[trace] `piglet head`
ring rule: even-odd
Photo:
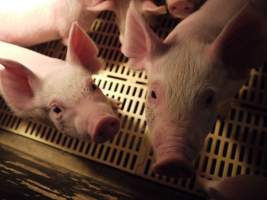
[[[120,124],[116,112],[116,107],[115,103],[107,98],[93,81],[92,75],[98,72],[102,65],[101,61],[97,58],[98,50],[93,42],[83,30],[79,27],[77,23],[73,23],[70,34],[66,62],[59,60],[55,60],[55,71],[52,71],[49,75],[42,79],[38,77],[26,67],[19,63],[8,60],[0,60],[0,62],[5,68],[1,73],[1,84],[4,98],[15,113],[23,116],[47,118],[62,132],[72,136],[84,139],[90,139],[95,142],[103,142],[113,137],[118,132]]]
[[[175,176],[187,176],[193,174],[193,162],[201,148],[204,139],[215,120],[216,112],[218,108],[222,103],[235,94],[247,76],[249,67],[256,66],[262,64],[266,37],[266,31],[262,23],[255,11],[248,6],[230,20],[216,37],[209,44],[204,40],[202,41],[197,35],[190,33],[190,27],[184,35],[184,27],[177,26],[164,41],[160,40],[145,23],[140,14],[139,14],[132,3],[127,14],[126,23],[125,41],[122,47],[122,52],[129,57],[129,67],[136,69],[146,69],[148,77],[148,86],[146,118],[156,159],[154,166],[154,170],[161,174]]]
[[[50,108],[49,116],[60,131],[64,132],[73,133],[83,138],[89,137],[96,142],[103,142],[113,137],[119,131],[119,120],[114,111],[114,103],[106,98],[106,97],[94,82],[91,75],[96,73],[101,69],[102,64],[98,58],[97,59],[98,50],[94,43],[82,29],[75,22],[71,29],[66,60],[68,69],[65,69],[62,78],[54,77],[47,82],[47,88],[49,88],[57,81],[59,86],[61,85],[60,91],[54,92],[54,94],[61,94],[53,96],[49,104]]]

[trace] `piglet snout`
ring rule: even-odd
[[[188,0],[173,0],[175,1],[171,1],[168,6],[169,13],[174,17],[180,18],[184,18],[191,14],[194,11],[195,7],[194,3]]]
[[[194,172],[194,170],[191,163],[187,160],[184,155],[177,153],[168,153],[168,155],[158,159],[156,162],[153,167],[153,171],[161,175],[164,175],[172,177],[189,177],[193,176]]]
[[[107,116],[103,117],[97,122],[93,132],[92,133],[92,140],[97,143],[101,143],[105,142],[110,139],[112,139],[119,130],[120,128],[120,123],[118,118],[111,116]]]
[[[154,149],[156,160],[155,164],[153,166],[153,171],[161,175],[165,175],[175,177],[188,177],[194,175],[193,161],[195,157],[195,154],[192,146],[188,140],[185,133],[187,129],[179,128],[179,132],[174,131],[166,132],[157,132],[152,143]]]

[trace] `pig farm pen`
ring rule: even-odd
[[[196,195],[203,195],[196,183],[195,177],[190,179],[166,177],[155,174],[150,170],[153,163],[153,154],[150,143],[147,136],[148,132],[145,120],[145,98],[147,94],[146,89],[147,78],[145,72],[135,72],[127,68],[127,58],[120,53],[120,44],[118,38],[118,30],[115,21],[115,17],[113,13],[109,12],[102,12],[91,28],[90,34],[100,49],[99,56],[103,58],[106,63],[105,70],[100,74],[95,77],[95,81],[107,96],[121,101],[122,105],[119,113],[121,120],[121,129],[114,139],[103,144],[95,144],[78,140],[67,136],[44,124],[38,122],[23,120],[13,115],[7,107],[2,99],[0,102],[0,129],[27,137],[73,154],[117,169],[152,181],[173,188]],[[195,168],[198,175],[210,179],[220,179],[224,177],[240,175],[241,174],[257,174],[261,176],[267,176],[267,65],[258,69],[251,70],[249,81],[243,86],[235,97],[233,106],[224,120],[217,120],[212,130],[205,139],[205,143],[195,163]],[[33,47],[34,50],[47,55],[64,59],[66,51],[66,49],[59,41],[55,41]],[[162,38],[175,26],[176,22],[166,16],[159,19],[157,26],[157,32]]]

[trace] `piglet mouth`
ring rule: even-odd
[[[188,158],[184,152],[179,150],[170,149],[170,150],[165,149],[160,152],[157,152],[156,155],[157,159],[155,164],[153,166],[153,171],[161,175],[164,175],[172,177],[190,177],[194,175],[194,171],[193,164],[192,160]]]
[[[156,157],[156,161],[154,165],[153,164],[152,169],[155,173],[172,177],[190,177],[194,175],[193,161],[195,156],[194,157],[194,152],[192,148],[189,144],[185,139],[185,138],[174,136],[168,138],[168,136],[167,135],[167,139],[154,146],[154,150]]]
[[[93,142],[99,143],[103,143],[113,138],[119,130],[120,128],[120,122],[118,118],[110,115],[105,115],[107,116],[102,117],[96,121],[95,125],[92,131],[91,132],[91,137]]]

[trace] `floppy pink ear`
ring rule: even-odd
[[[113,10],[114,8],[114,0],[96,0],[98,1],[94,1],[96,2],[92,4],[91,2],[91,4],[86,6],[86,10],[93,12],[99,12],[107,10]]]
[[[0,64],[4,66],[4,69],[0,71],[0,77],[1,75],[0,82],[1,80],[2,93],[3,97],[7,103],[14,111],[18,112],[22,112],[33,108],[35,103],[33,103],[35,92],[36,90],[40,89],[41,85],[41,80],[31,71],[21,64],[12,60],[0,59]]]
[[[66,60],[69,63],[76,65],[80,65],[90,71],[91,73],[95,73],[101,69],[102,65],[101,60],[97,57],[98,53],[98,49],[94,42],[92,40],[83,29],[79,26],[77,22],[73,22],[71,27],[69,40],[67,53]]]
[[[129,57],[129,64],[131,68],[138,69],[144,69],[147,63],[150,62],[150,59],[155,53],[163,44],[160,40],[146,24],[140,14],[136,9],[133,1],[131,1],[127,14],[126,19],[126,23],[124,40],[122,43],[121,51],[125,56]]]
[[[223,30],[211,45],[208,51],[209,56],[214,60],[220,60],[231,74],[231,78],[236,79],[242,78],[242,75],[250,68],[259,66],[263,64],[266,54],[266,41],[267,37],[266,24],[263,17],[257,11],[253,6],[252,3],[248,3],[226,26]]]

